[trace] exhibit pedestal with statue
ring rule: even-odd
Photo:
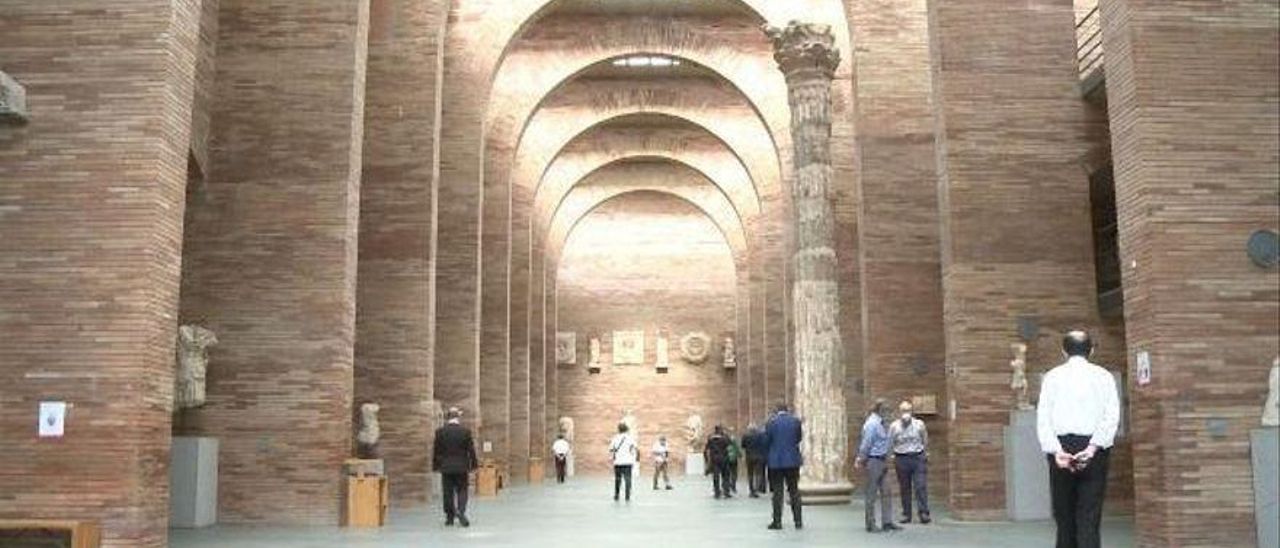
[[[218,456],[218,442],[217,438],[174,436],[172,440],[169,471],[170,479],[170,497],[169,527],[177,528],[199,528],[213,525],[217,522]]]
[[[1255,508],[1255,518],[1259,548],[1280,548],[1280,528],[1276,527],[1280,520],[1280,429],[1273,427],[1256,429],[1251,432],[1251,446]]]
[[[704,456],[701,454],[691,454],[686,457],[685,464],[685,476],[703,476],[705,473],[705,465]]]
[[[1015,521],[1045,520],[1052,517],[1051,499],[1048,475],[1048,462],[1040,447],[1036,430],[1036,409],[1020,409],[1011,411],[1009,425],[1004,428],[1004,445],[1006,508],[1009,519]]]

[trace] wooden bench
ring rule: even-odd
[[[0,520],[0,546],[18,548],[98,548],[101,544],[101,529],[97,523],[71,520]]]

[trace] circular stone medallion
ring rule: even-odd
[[[710,337],[705,332],[691,332],[682,337],[680,343],[681,356],[684,361],[693,364],[700,364],[705,362],[708,358],[710,353],[711,343]]]

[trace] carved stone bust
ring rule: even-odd
[[[217,344],[218,340],[213,332],[197,325],[185,325],[179,327],[176,351],[177,371],[175,377],[175,409],[179,410],[199,407],[205,404],[208,357],[207,349]]]
[[[736,355],[735,342],[732,337],[725,337],[723,343],[723,364],[726,369],[736,368]]]
[[[690,415],[687,419],[684,426],[684,436],[690,453],[699,453],[702,451],[703,439],[703,421],[700,415],[695,413]]]
[[[563,435],[564,439],[572,444],[574,440],[575,432],[575,424],[573,419],[568,416],[561,416],[558,421],[558,430],[561,435]]]
[[[374,459],[379,458],[378,444],[380,439],[380,426],[378,420],[379,405],[374,403],[365,403],[360,406],[360,425],[356,436],[357,444],[357,457],[364,459]]]
[[[600,360],[601,348],[600,339],[597,337],[591,337],[589,344],[589,358],[588,367],[594,369],[600,369]]]

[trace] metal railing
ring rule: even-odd
[[[1076,28],[1077,50],[1077,63],[1080,80],[1085,83],[1090,80],[1103,69],[1105,60],[1102,39],[1101,24],[1099,8],[1095,7],[1077,21]]]

